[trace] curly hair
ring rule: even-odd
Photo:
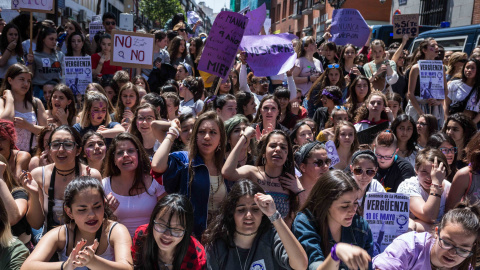
[[[388,103],[387,104],[387,99],[385,95],[382,92],[378,91],[373,91],[366,100],[364,104],[358,109],[358,113],[354,121],[356,123],[360,122],[360,121],[368,119],[369,115],[368,105],[370,101],[373,96],[377,96],[381,97],[383,101],[383,105],[386,107]],[[388,120],[388,117],[385,111],[381,111],[381,119],[383,119]]]

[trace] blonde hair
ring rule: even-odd
[[[6,248],[12,245],[15,239],[13,235],[12,235],[10,223],[9,223],[7,211],[4,205],[3,201],[0,196],[0,247],[5,248]]]

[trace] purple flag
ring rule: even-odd
[[[248,18],[236,12],[222,11],[217,16],[207,38],[201,58],[199,62],[198,69],[211,74],[216,75],[224,79],[229,75],[229,70],[234,59],[243,35]]]
[[[246,52],[247,58],[245,59],[254,72],[256,76],[260,77],[277,75],[287,71],[293,67],[297,56],[294,50],[292,42],[293,39],[297,39],[298,37],[294,35],[286,33],[274,35],[264,35],[244,36],[240,45],[241,49]]]
[[[266,18],[266,6],[264,2],[261,6],[256,9],[252,11],[248,11],[246,14],[249,20],[246,28],[244,34],[245,36],[250,35],[258,35],[260,32]]]
[[[358,10],[354,9],[334,9],[333,14],[331,28],[331,32],[332,36],[331,40],[338,45],[345,45],[350,43],[358,47],[363,47],[367,40],[370,33],[370,30],[367,24]]]

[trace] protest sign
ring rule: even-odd
[[[271,18],[266,18],[263,27],[264,25],[264,29],[266,34],[270,34],[271,26]]]
[[[92,78],[91,57],[89,56],[80,57],[70,56],[65,56],[64,61],[65,83],[72,91],[75,96],[79,94],[84,95],[88,84],[92,82]]]
[[[260,35],[244,36],[240,45],[241,49],[246,52],[246,61],[255,73],[256,76],[263,77],[276,75],[284,73],[292,68],[297,57],[292,44],[292,40],[298,37],[292,34],[285,33],[277,35]]]
[[[418,36],[419,30],[419,14],[401,14],[397,15],[393,15],[393,37],[394,39],[398,38],[402,38],[404,34],[407,34],[410,38],[414,38]]]
[[[350,43],[358,47],[364,46],[368,38],[370,33],[370,29],[369,27],[358,10],[354,9],[334,9],[333,14],[331,27],[331,31],[332,36],[331,40],[338,45],[345,45]]]
[[[465,110],[473,111],[479,113],[480,111],[480,102],[477,100],[479,100],[477,97],[477,93],[472,93],[467,103]],[[471,91],[475,91],[473,88]]]
[[[197,21],[201,20],[200,16],[194,11],[188,11],[187,14],[187,21],[189,25],[193,25],[197,23]]]
[[[245,28],[248,21],[248,18],[238,13],[227,11],[222,11],[217,15],[206,41],[202,55],[198,65],[198,69],[205,72],[221,77],[223,79],[229,75],[229,71],[236,54],[238,48],[242,39]]]
[[[35,12],[46,13],[54,13],[54,1],[56,0],[12,0],[11,3],[11,9],[16,10]]]
[[[244,36],[253,35],[257,35],[260,33],[261,29],[264,24],[266,17],[266,6],[264,2],[261,6],[256,9],[252,11],[248,11],[245,16],[248,17],[248,21],[244,34]]]
[[[363,216],[369,225],[373,235],[374,251],[373,257],[384,251],[387,246],[398,236],[408,231],[409,215],[409,207],[410,197],[408,194],[392,193],[378,193],[368,192],[365,199],[364,206],[364,212]]]
[[[104,27],[101,21],[94,21],[89,24],[89,37],[90,41],[92,41],[96,33],[100,31],[105,31]]]
[[[444,69],[443,64],[441,60],[418,60],[419,69],[420,89],[420,94],[421,98],[425,100],[430,98],[439,99],[445,99],[444,78]]]
[[[330,167],[333,168],[333,166],[339,163],[340,161],[340,159],[334,142],[330,140],[325,144],[325,150],[326,148],[328,158],[331,160],[331,164]]]
[[[153,58],[154,36],[155,35],[113,30],[113,31],[112,47],[111,56],[111,65],[126,67],[151,69],[153,66]]]
[[[100,23],[102,20],[102,15],[93,15],[92,17],[92,21],[95,22],[99,21]]]

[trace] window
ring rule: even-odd
[[[284,20],[287,16],[287,0],[284,0],[282,5],[283,5],[282,13],[282,17]]]
[[[280,21],[281,19],[281,5],[279,4],[277,4],[277,9],[276,7],[277,15],[277,21]]]
[[[436,1],[428,0],[421,0],[420,5],[421,14],[420,23],[422,25],[434,25],[439,26],[441,22],[446,20],[446,14],[447,10],[448,0],[434,0]]]
[[[289,15],[292,15],[294,10],[294,2],[293,0],[289,0]]]

